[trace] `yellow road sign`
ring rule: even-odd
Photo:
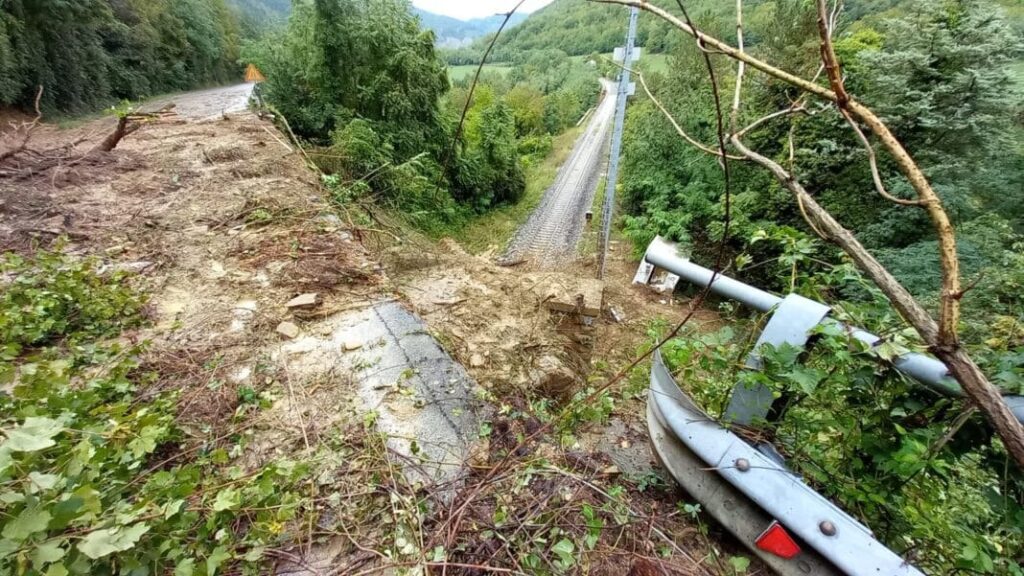
[[[249,64],[245,72],[245,81],[252,83],[257,83],[265,81],[266,79],[256,66],[252,64]]]

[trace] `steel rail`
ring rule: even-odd
[[[892,363],[899,371],[941,395],[949,397],[965,397],[962,387],[949,375],[948,369],[941,361],[922,353],[910,352],[896,358]],[[649,246],[645,256],[645,262],[668,271],[697,286],[707,286],[714,275],[713,271],[698,265],[678,255],[676,246],[657,237]],[[736,301],[759,312],[768,313],[778,307],[783,298],[728,277],[718,274],[710,290],[717,295]],[[847,326],[831,318],[824,322],[835,322],[857,339],[872,347],[882,342],[881,338],[859,328]],[[1004,399],[1017,419],[1024,423],[1024,396],[1005,393]]]

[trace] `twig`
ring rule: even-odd
[[[683,130],[681,126],[674,117],[650,90],[642,73],[636,70],[626,68],[623,64],[604,57],[607,60],[611,62],[623,70],[627,70],[631,73],[637,76],[644,91],[647,96],[670,122],[677,133],[679,135],[692,145],[700,150],[717,157],[721,157],[721,152],[703,144],[696,140]],[[740,161],[744,161],[747,159],[741,156],[730,155],[728,159]]]
[[[871,172],[876,191],[885,199],[898,204],[906,206],[924,206],[922,200],[911,200],[903,199],[893,196],[886,190],[880,174],[874,149],[864,133],[846,110],[840,108],[839,112],[851,127],[858,137],[867,153]]]
[[[738,61],[734,96],[731,117],[731,129],[734,133],[737,128],[741,102],[741,96],[746,63],[742,61]],[[744,52],[744,45],[742,13],[742,0],[736,0],[736,14],[737,46],[740,52]]]
[[[39,124],[42,117],[42,114],[40,106],[41,98],[44,92],[44,88],[41,84],[38,88],[34,103],[34,107],[36,115],[32,122],[25,128],[25,133],[20,144],[8,151],[0,152],[0,162],[12,157],[24,150],[28,143],[34,131]]]

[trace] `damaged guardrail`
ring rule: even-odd
[[[891,575],[918,575],[922,573],[875,539],[870,530],[813,490],[785,466],[784,459],[769,443],[750,444],[712,419],[685,394],[671,376],[658,351],[654,356],[648,402],[648,422],[653,450],[673,477],[705,506],[703,507],[772,568],[784,576],[808,574]],[[745,364],[750,369],[760,369],[763,363],[757,352],[763,344],[805,346],[813,329],[822,322],[839,322],[829,317],[830,307],[795,294],[779,297],[701,267],[678,255],[676,246],[657,237],[650,245],[633,282],[648,284],[656,267],[700,287],[711,285],[711,292],[772,315]],[[942,396],[963,397],[963,391],[942,362],[921,353],[906,353],[892,362],[898,370]],[[752,386],[736,385],[722,420],[748,426],[767,420],[774,397],[768,386]],[[860,329],[841,325],[854,337],[872,347],[881,343],[881,338]],[[1009,395],[1004,398],[1017,418],[1024,422],[1024,397]]]

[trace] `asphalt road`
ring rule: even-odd
[[[614,116],[616,98],[615,83],[602,79],[603,98],[589,121],[585,131],[576,142],[568,160],[559,170],[554,183],[545,193],[539,205],[520,229],[510,244],[503,258],[507,262],[530,260],[542,266],[553,266],[575,258],[577,245],[581,237],[585,223],[585,214],[591,207],[605,157],[607,144]]]
[[[160,97],[148,102],[142,107],[142,111],[149,112],[158,110],[171,103],[175,103],[175,112],[181,116],[193,120],[199,121],[216,119],[225,114],[241,112],[247,109],[249,100],[254,84],[248,83],[188,92],[170,96]]]

